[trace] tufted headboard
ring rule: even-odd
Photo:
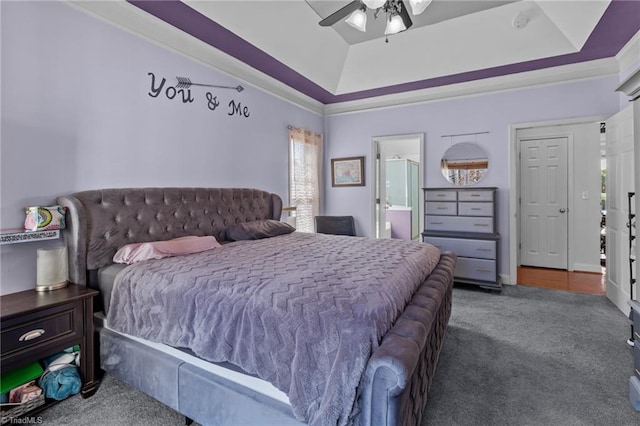
[[[255,189],[239,188],[128,188],[95,190],[80,192],[58,198],[58,203],[67,208],[67,228],[63,233],[69,256],[69,277],[72,282],[93,287],[95,283],[92,277],[99,268],[111,264],[115,252],[121,247],[130,243],[164,240],[190,235],[211,235],[220,241],[225,240],[225,230],[230,224],[261,219],[281,219],[282,201],[278,195]]]

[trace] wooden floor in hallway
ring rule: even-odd
[[[534,267],[524,267],[518,267],[517,275],[518,275],[517,283],[521,285],[553,289],[585,294],[606,295],[605,278],[604,273],[579,272],[554,269],[550,269]]]

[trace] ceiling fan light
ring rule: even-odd
[[[363,0],[363,2],[368,8],[373,9],[377,9],[383,6],[386,2],[386,0]]]
[[[427,7],[428,7],[432,0],[409,0],[409,1],[411,8],[413,16],[421,14]]]
[[[351,14],[346,20],[345,22],[354,28],[365,33],[366,29],[367,17],[366,13],[362,10],[358,9]]]
[[[407,29],[407,28],[402,19],[400,15],[392,15],[387,22],[385,31],[385,35],[389,35],[398,33]]]

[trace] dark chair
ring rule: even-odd
[[[353,216],[315,216],[315,230],[317,233],[341,235],[355,236],[355,225]]]

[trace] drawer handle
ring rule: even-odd
[[[476,271],[481,272],[492,272],[491,270],[484,268],[476,268]]]
[[[487,227],[490,225],[486,224],[481,224],[478,223],[474,224],[474,226],[481,227]]]
[[[437,197],[444,197],[447,195],[445,194],[436,194]]]
[[[472,197],[480,197],[480,194],[477,194],[473,193],[469,195]]]
[[[447,207],[437,207],[437,210],[447,210]]]
[[[41,337],[44,333],[45,335],[45,330],[43,329],[36,329],[28,332],[19,337],[19,341],[27,341],[35,339]]]
[[[487,252],[491,251],[491,249],[485,248],[477,248],[476,250],[478,251]]]
[[[439,225],[443,224],[443,222],[428,222],[431,224]]]
[[[473,207],[469,210],[479,211],[482,209],[477,207]]]

